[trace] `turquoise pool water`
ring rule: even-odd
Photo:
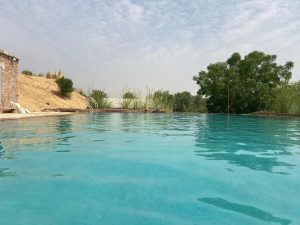
[[[229,225],[300,224],[300,119],[261,118],[245,116],[165,114],[84,114],[72,116],[45,118],[0,122],[0,140],[4,148],[0,147],[0,225],[117,225],[199,225],[204,224]]]

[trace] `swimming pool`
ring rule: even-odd
[[[0,140],[4,148],[0,148],[0,225],[33,225],[37,224],[50,225],[58,224],[69,225],[110,225],[114,224],[143,225],[183,225],[220,224],[224,225],[275,224],[300,224],[300,120],[241,116],[182,114],[82,114],[70,116],[29,119],[25,120],[5,121],[0,123]]]

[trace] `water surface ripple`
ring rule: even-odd
[[[181,114],[84,114],[61,117],[41,118],[0,122],[0,225],[58,224],[67,225],[115,224],[146,225],[206,225],[210,224],[235,225],[262,225],[266,224],[295,225],[300,224],[300,120],[296,119],[217,115]]]

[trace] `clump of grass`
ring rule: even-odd
[[[146,109],[146,106],[144,100],[143,100],[141,92],[137,92],[127,91],[123,94],[122,98],[122,102],[121,104],[124,109],[130,109],[137,110]]]
[[[164,110],[170,112],[172,112],[174,103],[174,96],[167,91],[159,90],[161,91],[156,91],[153,95],[153,104],[156,109],[159,109]]]
[[[134,100],[138,97],[135,95],[136,94],[130,91],[126,91],[123,95],[122,98],[122,102],[121,104],[124,109],[130,109],[134,106],[133,105]]]
[[[149,89],[147,90],[147,94],[146,94],[143,106],[144,110],[145,108],[146,110],[155,108],[154,106],[153,95],[153,91]]]
[[[142,96],[140,92],[136,93],[134,93],[135,97],[133,100],[132,104],[132,108],[135,110],[145,109],[144,100],[143,102]]]
[[[292,84],[285,85],[275,90],[275,96],[273,104],[273,110],[278,113],[287,113],[300,114],[300,82]]]

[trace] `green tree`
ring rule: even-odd
[[[69,97],[71,92],[73,91],[73,83],[71,79],[66,78],[62,77],[64,78],[60,78],[56,80],[56,82],[59,88],[59,93],[64,97]]]
[[[223,113],[228,111],[232,113],[247,113],[264,110],[270,110],[274,100],[274,91],[279,87],[288,83],[292,75],[291,70],[293,67],[293,62],[288,62],[283,65],[278,65],[276,62],[276,55],[269,55],[262,52],[255,51],[248,54],[242,59],[239,53],[235,53],[225,62],[220,62],[211,64],[207,67],[207,71],[200,71],[198,75],[194,77],[194,79],[200,87],[198,94],[207,97],[206,105],[209,112]]]
[[[185,92],[176,93],[174,96],[174,103],[173,110],[176,112],[187,112],[191,111],[192,107],[192,96],[189,92],[185,91]]]
[[[198,77],[194,77],[194,79],[200,87],[198,94],[202,96],[207,96],[206,106],[209,112],[213,112],[218,113],[226,111],[227,103],[227,67],[226,63],[218,62],[219,63],[211,64],[207,67],[207,71],[200,71]]]
[[[194,112],[205,113],[207,112],[206,103],[206,99],[199,95],[195,95],[197,96],[192,96],[192,106],[191,111]]]
[[[132,92],[130,91],[128,91],[123,94],[123,99],[135,99],[137,96]]]

